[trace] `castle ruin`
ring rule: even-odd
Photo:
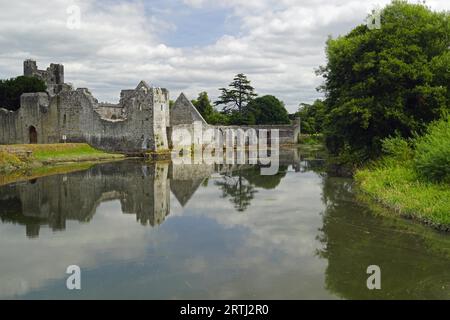
[[[34,76],[44,81],[47,86],[47,92],[23,93],[20,99],[20,108],[16,111],[10,111],[0,107],[0,144],[10,144],[84,142],[102,150],[134,154],[168,150],[175,145],[182,142],[172,141],[172,132],[177,129],[189,130],[194,136],[197,129],[217,128],[222,131],[232,127],[216,127],[210,126],[183,93],[178,97],[173,107],[169,109],[169,90],[151,86],[144,81],[140,82],[135,89],[121,90],[119,104],[99,103],[87,88],[75,88],[64,82],[64,65],[52,63],[46,70],[39,70],[35,60],[25,60],[23,67],[25,76]],[[299,123],[292,125],[262,126],[250,126],[256,130],[263,129],[278,129],[280,133],[280,143],[296,143],[299,132]],[[212,140],[211,137],[192,142],[195,144],[204,144]],[[240,127],[244,129],[251,127]]]

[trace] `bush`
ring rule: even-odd
[[[229,123],[229,118],[227,115],[217,111],[215,109],[213,113],[209,115],[208,119],[204,119],[210,124],[215,125],[228,125]]]
[[[318,99],[312,104],[301,103],[298,111],[294,115],[291,120],[293,120],[299,116],[301,120],[301,127],[302,133],[311,134],[322,133],[323,129],[323,121],[325,116],[324,111],[325,106],[323,101]]]
[[[407,161],[411,160],[414,154],[409,142],[405,139],[398,136],[394,137],[390,137],[382,140],[382,152],[398,161]]]
[[[310,145],[322,145],[323,143],[323,136],[320,134],[310,134],[306,135],[300,135],[299,139],[299,143],[301,144]]]
[[[450,183],[450,115],[440,120],[431,124],[428,129],[425,135],[416,139],[415,148],[416,146],[416,153],[414,161],[414,165],[416,170],[420,176],[431,181]]]

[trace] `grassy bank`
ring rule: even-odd
[[[4,173],[0,174],[0,186],[16,182],[22,181],[26,181],[46,176],[58,174],[65,174],[80,171],[86,170],[95,164],[99,163],[98,161],[92,162],[87,161],[85,162],[80,162],[64,163],[53,165],[49,165],[31,169],[14,171],[9,173]]]
[[[392,209],[391,211],[405,217],[412,218],[431,225],[439,229],[450,230],[450,188],[448,184],[423,181],[417,174],[410,162],[401,164],[387,161],[387,162],[374,165],[370,168],[359,170],[355,175],[355,179],[361,190],[363,192],[384,206]]]
[[[30,165],[24,161],[22,161],[19,157],[14,154],[10,153],[9,152],[0,150],[0,174],[3,173],[13,172],[14,171],[27,168]]]
[[[446,117],[429,126],[427,133],[423,136],[408,140],[397,138],[386,139],[383,144],[383,150],[387,155],[377,162],[356,172],[355,177],[361,191],[385,206],[394,209],[398,214],[416,219],[443,230],[450,231],[450,117]]]
[[[11,173],[17,171],[21,171],[40,168],[47,165],[54,165],[60,163],[74,162],[95,161],[111,160],[123,158],[124,155],[108,153],[95,149],[86,144],[74,144],[53,144],[31,145],[4,145],[0,146],[0,173]]]
[[[17,145],[18,148],[22,147],[33,152],[33,157],[38,161],[45,163],[70,162],[101,160],[108,159],[112,159],[123,158],[123,155],[104,152],[93,148],[87,144],[81,143],[76,143],[72,144],[57,144],[35,145]]]

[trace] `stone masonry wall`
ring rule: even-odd
[[[234,131],[240,129],[245,132],[249,130],[255,130],[259,138],[261,129],[269,131],[273,130],[278,130],[279,138],[279,144],[297,144],[300,131],[300,121],[298,118],[295,123],[286,125],[261,125],[239,126],[218,126],[208,125],[196,108],[192,104],[190,100],[182,93],[175,103],[170,113],[171,123],[171,130],[169,133],[169,144],[175,147],[188,146],[202,144],[208,144],[215,140],[217,134],[223,135],[230,129]],[[275,137],[266,137],[272,141]]]
[[[49,92],[25,94],[21,95],[21,106],[17,111],[13,112],[0,108],[0,144],[9,144],[32,143],[32,132],[37,138],[37,143],[82,142],[86,142],[97,148],[109,151],[128,153],[138,153],[168,149],[168,142],[166,130],[169,123],[167,116],[169,106],[169,92],[165,89],[155,88],[142,81],[134,90],[122,90],[119,104],[112,106],[100,104],[86,88],[73,89],[67,85],[59,86],[57,94],[52,88]],[[53,65],[46,71],[38,70],[34,61],[29,60],[24,63],[24,74],[42,77],[50,85],[58,85],[63,79],[63,74],[57,75],[61,68]],[[116,115],[115,120],[112,115]]]
[[[259,136],[259,131],[275,129],[279,131],[279,144],[297,144],[301,123],[297,122],[291,125],[223,126],[210,126],[187,97],[182,93],[169,111],[169,93],[167,89],[152,87],[142,80],[135,89],[121,91],[119,104],[99,103],[86,88],[73,89],[70,85],[64,83],[64,69],[62,65],[52,64],[45,70],[38,70],[36,62],[28,59],[24,64],[24,75],[40,77],[47,83],[48,91],[44,93],[28,93],[22,95],[20,108],[14,112],[0,108],[0,144],[80,142],[85,142],[97,148],[109,151],[133,154],[151,151],[162,151],[174,147],[210,144],[215,138],[217,133],[222,134],[230,129],[255,130]],[[173,134],[182,132],[186,134],[179,134],[174,141]]]

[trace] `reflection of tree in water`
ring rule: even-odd
[[[286,176],[287,166],[280,166],[279,171],[276,175],[264,176],[260,174],[260,167],[255,166],[243,169],[239,169],[222,175],[222,180],[214,182],[222,191],[222,198],[230,197],[230,201],[233,203],[236,210],[242,212],[246,210],[250,205],[252,200],[257,192],[257,188],[270,189],[277,188],[282,178]]]
[[[280,165],[277,174],[273,175],[261,175],[260,167],[254,166],[249,169],[242,172],[242,175],[251,183],[257,187],[269,190],[274,189],[279,185],[281,181],[286,175],[287,170],[288,166],[284,165]]]
[[[222,198],[230,197],[230,199],[236,209],[241,212],[246,210],[250,204],[252,199],[254,198],[254,194],[257,192],[252,184],[250,184],[245,178],[244,179],[240,171],[229,173],[222,175],[222,181],[216,181],[215,183],[222,191]]]
[[[326,288],[341,297],[351,299],[450,299],[450,239],[448,235],[440,234],[427,227],[401,219],[375,216],[368,207],[358,204],[352,194],[352,183],[348,180],[337,178],[324,178],[323,189],[323,200],[326,206],[323,216],[323,227],[319,238],[324,247],[318,252],[319,256],[328,260],[328,264],[326,272]],[[381,290],[368,290],[366,284],[368,276],[366,270],[369,265],[378,265],[381,269]]]

